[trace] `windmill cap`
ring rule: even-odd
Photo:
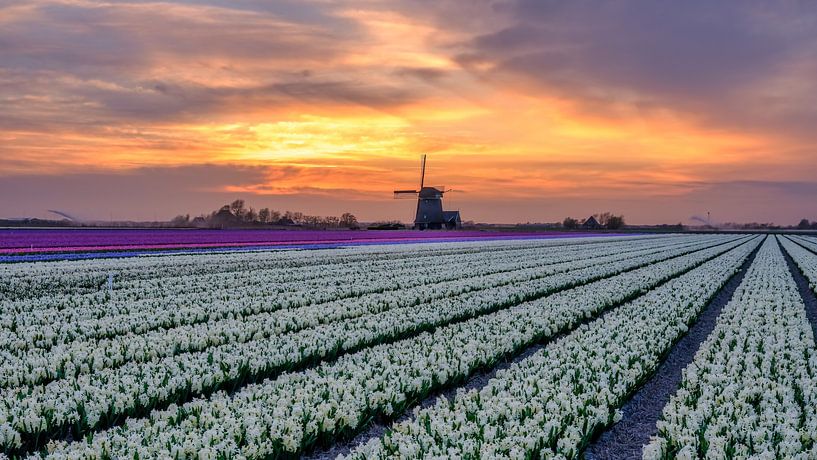
[[[438,198],[442,196],[444,188],[442,187],[423,187],[419,193],[419,198]]]

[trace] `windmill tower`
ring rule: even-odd
[[[417,198],[417,204],[414,224],[414,228],[419,230],[432,229],[455,229],[461,227],[461,220],[459,211],[443,211],[442,199],[444,194],[453,190],[447,190],[442,186],[425,186],[424,181],[427,155],[423,155],[422,160],[420,186],[418,190],[394,190],[394,198]]]

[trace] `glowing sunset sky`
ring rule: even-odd
[[[254,206],[321,214],[355,213],[361,220],[412,219],[413,202],[392,200],[391,190],[416,186],[420,154],[429,153],[428,183],[456,188],[447,207],[461,208],[464,219],[488,222],[554,221],[608,210],[624,214],[631,223],[688,222],[691,215],[711,213],[717,221],[774,221],[790,225],[803,217],[817,220],[817,2],[617,1],[330,1],[95,2],[81,1],[0,2],[0,217],[45,216],[51,208],[90,218],[167,219],[180,212],[199,214],[240,196]]]

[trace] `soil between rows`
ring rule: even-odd
[[[529,357],[546,346],[573,332],[580,324],[549,338],[543,342],[534,344],[528,347],[520,353],[499,363],[492,368],[474,373],[464,384],[451,386],[433,393],[424,399],[421,403],[409,408],[401,415],[393,421],[387,422],[375,420],[365,429],[351,439],[338,441],[327,448],[317,449],[300,457],[306,460],[331,460],[340,455],[348,455],[354,448],[367,442],[372,439],[381,437],[391,425],[414,418],[414,408],[426,408],[434,405],[439,397],[443,396],[450,400],[454,398],[459,390],[469,391],[482,389],[499,372]],[[726,288],[731,287],[726,303],[740,282],[739,280],[734,286],[730,285],[739,275],[741,281],[746,269],[754,258],[762,243],[761,241],[740,268],[738,273],[725,285],[707,309],[720,297]],[[630,300],[607,307],[604,311],[585,322],[593,322],[602,318]],[[653,287],[654,289],[683,274],[679,274],[669,278]],[[639,453],[639,459],[641,445],[638,445]],[[628,457],[612,457],[616,458],[630,458]]]
[[[606,430],[585,448],[584,457],[589,460],[628,459],[642,459],[642,448],[657,431],[656,424],[661,415],[663,409],[680,384],[683,370],[693,359],[701,344],[711,333],[723,308],[731,299],[735,291],[743,280],[748,269],[763,243],[762,241],[747,258],[736,273],[727,282],[704,309],[689,330],[673,347],[654,375],[621,407],[623,418]]]

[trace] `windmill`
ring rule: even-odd
[[[417,204],[414,224],[414,228],[419,230],[432,229],[453,229],[461,227],[461,220],[459,211],[443,211],[442,200],[444,193],[452,191],[440,186],[433,187],[424,185],[426,163],[427,156],[423,155],[422,160],[420,186],[418,190],[394,190],[394,198],[417,198]]]

